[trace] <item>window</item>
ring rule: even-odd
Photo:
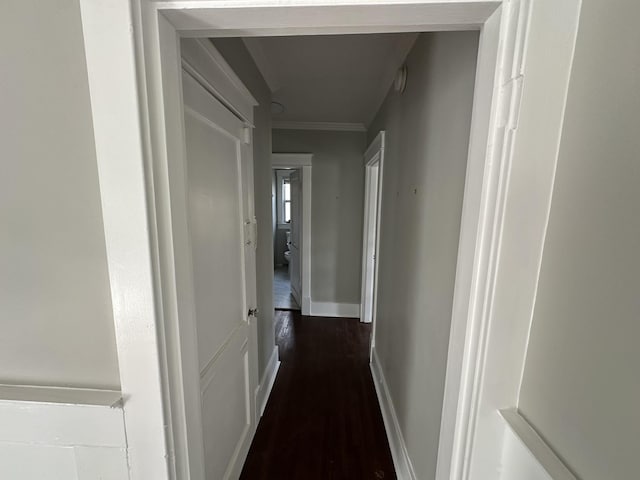
[[[282,191],[283,215],[282,217],[285,223],[290,223],[291,219],[291,197],[290,184],[290,180],[287,176],[287,178],[283,178]]]
[[[276,170],[276,207],[277,221],[278,225],[285,226],[291,223],[291,188],[289,176],[292,170]]]

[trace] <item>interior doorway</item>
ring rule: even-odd
[[[299,310],[303,315],[309,315],[311,302],[311,211],[312,163],[313,155],[309,153],[272,153],[272,212],[274,268],[273,296],[275,310]]]
[[[361,321],[367,323],[373,323],[375,318],[375,299],[377,280],[377,252],[379,251],[382,174],[385,132],[381,131],[368,148],[364,155],[365,165],[365,193],[363,241],[362,278],[361,309]]]
[[[136,400],[126,404],[127,427],[132,478],[168,478],[162,471],[168,457],[166,446],[171,445],[175,453],[174,469],[181,472],[196,469],[202,462],[201,437],[186,416],[192,401],[198,400],[190,383],[198,378],[185,378],[185,355],[189,355],[190,339],[183,332],[183,319],[192,317],[190,298],[194,286],[182,282],[183,257],[187,254],[180,217],[173,212],[184,210],[184,195],[169,195],[174,183],[180,188],[180,167],[184,154],[180,92],[180,57],[177,39],[191,36],[272,35],[388,32],[411,29],[427,31],[482,27],[467,177],[460,244],[460,273],[457,277],[451,348],[449,355],[439,453],[445,469],[459,458],[467,458],[467,445],[457,441],[471,421],[468,407],[458,408],[459,392],[474,390],[475,351],[485,352],[477,334],[468,343],[463,341],[470,334],[483,329],[487,319],[476,312],[484,312],[483,279],[488,276],[484,260],[492,254],[493,230],[487,227],[502,217],[498,202],[492,201],[503,188],[503,143],[487,152],[486,146],[505,128],[492,120],[508,109],[511,96],[501,95],[507,82],[495,72],[519,71],[514,56],[521,60],[520,48],[508,48],[516,41],[527,39],[519,33],[517,9],[507,10],[510,21],[501,22],[500,1],[471,5],[467,2],[422,2],[410,5],[375,4],[371,1],[355,6],[266,5],[243,8],[240,16],[233,7],[208,4],[200,8],[183,8],[182,2],[162,3],[143,2],[145,8],[109,7],[82,0],[82,14],[100,178],[111,280],[117,294],[124,288],[138,293],[139,302],[130,302],[114,311],[124,392]],[[232,91],[237,111],[250,110],[249,101]],[[224,96],[228,77],[224,72],[216,77],[217,92]],[[134,251],[141,260],[128,269],[121,268],[121,260],[131,258]],[[159,431],[156,442],[149,447],[149,424]],[[132,229],[132,218],[150,230]],[[171,413],[169,434],[163,410]],[[161,306],[153,288],[162,287]],[[154,321],[164,337],[155,339]],[[165,380],[172,395],[162,390],[161,380]],[[141,364],[141,350],[148,362]],[[149,265],[159,266],[150,274]],[[243,140],[251,135],[247,127]],[[138,335],[148,331],[149,338]]]
[[[291,168],[287,169],[273,169],[274,192],[275,191],[273,212],[274,224],[274,266],[273,301],[275,310],[300,310],[301,300],[301,264],[300,249],[301,245],[300,230],[302,217],[300,205],[302,189],[300,169]]]

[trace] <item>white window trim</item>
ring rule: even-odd
[[[283,230],[290,230],[290,223],[284,221],[285,217],[285,204],[283,196],[283,183],[284,179],[288,177],[293,169],[276,169],[276,212],[277,228]]]

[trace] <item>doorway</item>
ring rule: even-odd
[[[273,303],[275,310],[300,310],[301,298],[301,240],[300,231],[302,218],[301,213],[302,182],[300,169],[273,169],[273,175],[275,198],[273,213],[275,226],[273,239],[274,253]]]
[[[430,30],[483,27],[471,137],[469,183],[465,191],[464,230],[461,246],[462,274],[456,278],[456,340],[461,340],[485,324],[479,288],[471,289],[471,279],[487,273],[483,262],[477,268],[476,258],[489,256],[494,232],[485,227],[501,215],[492,200],[505,184],[499,173],[503,167],[501,144],[487,155],[486,146],[502,126],[489,121],[511,105],[499,95],[505,83],[494,72],[509,70],[502,65],[513,60],[508,54],[496,56],[499,40],[509,45],[525,35],[511,35],[512,20],[501,25],[499,2],[479,4],[474,8],[462,2],[428,2],[412,5],[379,5],[293,6],[284,11],[275,2],[268,8],[247,6],[239,16],[234,7],[205,5],[201,8],[182,9],[182,2],[159,4],[143,1],[144,7],[131,11],[128,5],[108,7],[88,1],[81,2],[87,57],[109,261],[114,298],[126,298],[133,291],[139,300],[114,308],[123,390],[135,400],[125,406],[130,454],[132,478],[168,478],[163,469],[167,455],[165,435],[176,456],[175,469],[183,472],[198,461],[188,447],[195,438],[186,426],[184,390],[192,385],[183,380],[181,357],[190,344],[183,338],[178,319],[189,315],[190,306],[176,292],[184,287],[176,278],[173,261],[184,253],[184,242],[175,241],[178,220],[171,215],[173,206],[181,207],[180,196],[169,196],[169,186],[176,168],[173,159],[183,157],[184,141],[180,132],[179,64],[176,39],[181,36],[250,35],[271,34],[392,31],[409,27]],[[462,364],[462,358],[473,354],[480,340],[471,343],[456,341],[451,351],[441,437],[443,462],[452,457],[454,429],[457,439],[468,420],[468,409],[457,410],[459,387],[471,388],[475,363]],[[142,259],[131,268],[122,270],[120,262],[135,253]],[[157,441],[149,446],[149,424],[158,432]],[[171,411],[171,432],[166,434],[167,421],[162,411]],[[163,379],[175,396],[164,392]],[[247,24],[248,18],[263,20],[256,24]],[[150,177],[143,175],[143,167],[149,167]],[[520,55],[517,48],[502,50]],[[344,20],[344,10],[349,9],[347,24]],[[132,218],[138,220],[132,235]],[[161,298],[153,292],[162,286]],[[121,73],[115,78],[108,74],[113,71]],[[466,451],[466,444],[455,451]],[[484,247],[476,253],[476,244]],[[148,325],[157,325],[159,333]],[[151,274],[149,265],[157,266]],[[473,312],[466,306],[474,303]],[[110,141],[116,135],[120,141]]]
[[[301,311],[302,315],[310,315],[311,299],[311,243],[312,169],[313,153],[273,153],[271,157],[272,167],[272,208],[274,271],[273,297],[275,310],[292,310]]]
[[[361,310],[361,321],[365,323],[373,323],[375,318],[377,274],[377,254],[379,250],[380,226],[380,217],[382,178],[385,132],[381,131],[368,148],[364,155],[365,167],[365,194],[363,240],[362,277]],[[374,339],[372,338],[372,348]]]

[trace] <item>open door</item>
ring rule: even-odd
[[[289,247],[291,254],[289,268],[291,287],[291,292],[299,306],[302,304],[301,249],[301,231],[302,219],[301,215],[302,183],[299,170],[293,170],[289,176],[291,197],[291,243]]]
[[[199,383],[200,411],[205,474],[207,479],[238,478],[256,427],[255,392],[257,386],[256,323],[255,256],[255,221],[253,215],[253,178],[250,148],[250,132],[244,123],[207,90],[187,71],[182,72],[186,153],[188,225],[193,276]]]
[[[384,132],[380,132],[365,153],[365,202],[363,236],[362,283],[360,316],[362,322],[370,323],[374,321],[375,311],[377,276],[377,253],[379,249],[379,231],[381,196],[382,172],[384,149]]]

